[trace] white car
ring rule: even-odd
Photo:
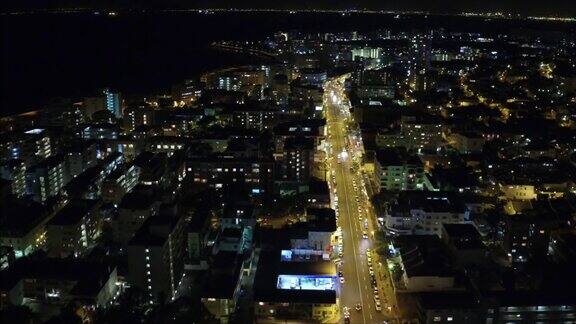
[[[368,234],[365,232],[363,232],[363,237],[364,239],[368,239]]]
[[[381,309],[381,304],[378,302],[375,303],[375,308],[377,311],[381,311],[382,307]]]
[[[340,283],[343,284],[344,284],[345,281],[344,277],[340,277]]]

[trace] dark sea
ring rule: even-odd
[[[193,12],[129,13],[119,13],[116,17],[86,13],[0,15],[0,75],[0,117],[40,108],[53,97],[81,97],[92,93],[100,88],[109,87],[130,93],[156,93],[169,90],[172,84],[194,77],[207,70],[239,64],[258,63],[257,59],[237,54],[216,51],[209,48],[210,42],[218,40],[262,39],[271,36],[278,30],[331,31],[367,30],[384,28],[401,29],[444,27],[450,29],[498,29],[500,25],[480,19],[466,20],[460,18],[409,16],[353,14],[345,16],[338,14],[316,13],[216,13],[207,15]]]

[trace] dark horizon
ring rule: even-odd
[[[488,25],[481,19],[458,17],[451,19],[440,17],[423,20],[417,17],[398,20],[389,15],[353,15],[347,18],[336,15],[323,15],[321,19],[315,14],[288,15],[280,14],[259,14],[227,14],[205,15],[195,14],[193,20],[187,15],[124,15],[111,19],[102,16],[88,15],[70,15],[4,16],[2,20],[3,25],[2,50],[3,63],[1,76],[3,85],[0,98],[0,116],[6,116],[44,107],[52,98],[81,96],[104,87],[110,87],[129,92],[167,91],[173,83],[192,78],[206,69],[228,64],[230,58],[221,53],[207,53],[206,45],[214,40],[262,37],[268,36],[277,30],[288,30],[297,27],[312,31],[345,30],[379,28],[414,28],[425,26],[446,27],[450,29],[466,30],[467,25],[474,26],[474,30],[489,30],[494,27],[492,31],[525,26],[520,20],[507,20],[493,21]],[[532,22],[530,26],[564,30],[569,24]],[[181,44],[174,46],[183,37],[191,37],[195,40],[194,44]],[[114,55],[101,44],[122,50],[123,55]],[[52,27],[44,29],[29,29],[32,25]],[[134,26],[140,26],[141,33],[131,32]],[[201,60],[208,55],[212,57],[209,63]],[[149,77],[150,70],[154,77]]]
[[[571,0],[532,1],[512,0],[507,1],[489,0],[444,0],[440,4],[422,0],[389,1],[367,0],[346,1],[340,0],[331,1],[327,0],[312,1],[300,0],[291,0],[271,5],[270,1],[262,0],[250,0],[239,2],[228,0],[201,0],[197,1],[169,0],[165,1],[151,0],[138,1],[132,0],[83,0],[79,1],[69,0],[61,0],[45,3],[35,0],[9,0],[2,3],[2,13],[31,10],[50,10],[80,8],[87,9],[98,9],[121,10],[129,9],[136,10],[144,9],[151,10],[176,9],[224,9],[229,8],[250,9],[281,9],[285,10],[310,9],[324,10],[329,9],[341,10],[352,9],[363,10],[420,11],[438,14],[456,14],[466,12],[480,13],[495,12],[502,12],[508,14],[557,16],[570,17],[576,17],[576,7]]]

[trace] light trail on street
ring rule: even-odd
[[[380,323],[388,321],[395,317],[387,308],[394,299],[392,288],[388,285],[389,277],[386,265],[379,262],[375,252],[371,252],[370,257],[367,256],[367,251],[372,248],[373,234],[377,229],[376,217],[366,192],[365,182],[359,170],[353,168],[354,162],[360,159],[359,152],[362,144],[352,146],[348,140],[353,130],[347,125],[351,117],[349,111],[349,101],[344,92],[343,77],[326,81],[324,88],[324,105],[328,130],[328,140],[331,153],[327,161],[330,177],[331,187],[336,189],[336,194],[338,198],[338,224],[342,230],[343,254],[339,269],[343,274],[345,279],[340,290],[340,306],[349,308],[349,323]],[[355,309],[357,305],[361,306],[360,310]],[[377,301],[380,306],[377,310]]]

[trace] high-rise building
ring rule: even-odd
[[[132,131],[139,126],[146,125],[155,125],[155,111],[152,107],[145,105],[140,106],[127,108],[124,113],[124,119],[125,127]]]
[[[50,157],[35,165],[29,168],[27,173],[26,180],[27,193],[34,196],[34,200],[43,202],[48,198],[59,194],[61,189],[67,183],[65,168],[65,162],[63,156],[59,155],[55,155]]]
[[[77,143],[67,148],[64,153],[64,157],[66,164],[67,177],[71,179],[77,176],[89,168],[95,166],[97,162],[97,149],[95,141],[86,141]]]
[[[90,200],[78,199],[72,201],[58,212],[46,225],[48,249],[51,254],[58,257],[77,256],[85,252],[95,244],[99,231],[99,220],[98,209],[101,205],[99,200]]]
[[[415,156],[411,156],[403,155],[393,149],[379,150],[376,155],[376,174],[378,178],[380,186],[383,190],[393,191],[408,190],[425,190],[425,177],[424,168],[422,162]]]
[[[380,57],[380,48],[362,47],[364,48],[358,48],[352,49],[352,60],[355,60],[356,58],[371,59],[379,59]]]
[[[0,142],[0,158],[8,160],[11,159],[23,159],[27,166],[39,162],[52,154],[51,141],[45,130],[40,128],[35,129],[31,129],[22,133],[14,133],[3,136]]]
[[[113,235],[115,241],[122,245],[126,245],[146,220],[156,214],[158,209],[159,204],[154,200],[150,194],[140,191],[136,191],[125,194],[118,205],[118,217],[115,218],[112,223]]]
[[[284,146],[284,176],[287,181],[305,182],[309,180],[312,166],[314,159],[314,152],[315,148],[313,139],[304,137],[295,137],[286,139]]]
[[[162,302],[174,296],[184,272],[185,238],[184,231],[186,218],[166,215],[150,217],[136,233],[128,244],[128,280],[130,284],[143,289],[146,293],[150,303]]]
[[[22,160],[14,159],[0,164],[0,178],[10,181],[11,193],[15,196],[19,198],[26,194],[26,165]]]
[[[402,191],[397,198],[390,206],[390,211],[386,218],[385,223],[388,231],[392,233],[406,235],[434,235],[441,236],[442,232],[443,224],[460,224],[465,223],[468,218],[470,212],[460,197],[451,192],[413,191]]]
[[[415,117],[413,116],[402,116],[401,121],[401,131],[406,141],[406,147],[412,150],[419,151],[423,149],[429,149],[436,150],[442,145],[443,139],[442,133],[444,128],[441,120],[437,118],[430,118],[422,116]]]
[[[105,99],[105,105],[107,110],[113,113],[116,118],[121,118],[122,116],[122,107],[121,94],[117,92],[113,92],[109,89],[105,89],[104,91]]]
[[[133,164],[129,164],[118,168],[108,175],[108,176],[104,181],[102,185],[102,197],[104,201],[109,202],[119,203],[125,194],[129,192],[137,185],[140,173],[140,168]]]
[[[224,76],[219,76],[218,79],[216,88],[219,89],[230,91],[238,91],[240,87],[240,81],[238,77],[234,75],[222,75]]]
[[[410,87],[414,90],[423,90],[426,88],[423,83],[424,76],[430,67],[431,57],[431,49],[430,40],[425,37],[415,37],[412,41],[410,49],[410,56],[408,62],[409,67],[408,72],[408,79]]]

